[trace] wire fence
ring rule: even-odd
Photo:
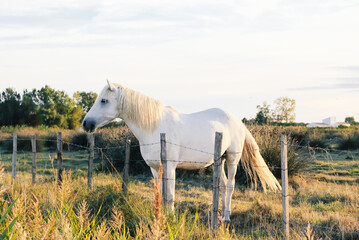
[[[359,163],[359,150],[339,150],[335,149],[306,146],[290,143],[288,143],[288,147],[293,148],[301,154],[307,157],[311,163],[309,169],[313,172],[320,173],[329,172],[334,177],[330,179],[334,184],[350,183],[358,185],[359,179],[354,177],[358,175]],[[86,162],[88,162],[90,149],[89,145],[85,145],[75,144],[71,142],[61,141],[63,149],[63,156],[64,168],[67,170],[87,170]],[[59,141],[46,138],[37,138],[35,141],[47,146],[41,151],[36,153],[37,168],[38,174],[45,174],[53,173],[57,166],[58,150],[55,146]],[[94,159],[98,169],[103,165],[110,165],[110,170],[116,173],[120,178],[122,175],[115,164],[124,161],[126,145],[120,146],[102,147],[95,144],[94,148],[95,154]],[[19,171],[29,171],[31,165],[30,156],[33,152],[27,144],[31,141],[31,138],[17,138],[17,142],[16,157],[15,161],[19,163],[17,167]],[[9,162],[13,160],[14,150],[9,147],[14,140],[12,139],[2,139],[0,142],[0,162],[2,162],[6,170],[10,170],[10,166]],[[355,237],[359,237],[359,230],[349,231],[344,228],[328,226],[315,223],[310,223],[311,227],[324,231],[337,232],[350,235]],[[359,208],[359,201],[345,198],[337,199],[332,196],[322,196],[319,201],[326,203],[339,202],[344,205],[350,205]],[[215,153],[201,149],[197,149],[192,146],[185,146],[174,142],[166,141],[169,148],[174,147],[185,150],[207,155],[214,158]],[[131,144],[130,147],[133,151],[142,148],[159,148],[162,142],[152,142],[154,143],[136,144]],[[150,181],[153,177],[149,174],[130,174],[132,179],[139,181]],[[301,198],[301,192],[291,192],[286,194],[270,192],[266,194],[284,197]],[[143,159],[138,156],[130,159],[131,164],[144,163]],[[295,220],[290,220],[290,224],[305,227],[308,223]],[[166,177],[165,180],[175,180],[179,184],[185,184],[189,182],[182,178],[177,179]],[[205,189],[213,189],[217,187],[210,181],[205,184]],[[274,216],[260,216],[275,221],[282,221],[282,219]],[[158,159],[146,159],[146,163],[156,163],[160,162],[160,155]],[[181,162],[179,159],[172,159],[170,158],[165,161],[177,164]],[[352,173],[342,166],[349,163],[351,164],[353,171]],[[193,160],[185,163],[190,164],[203,164],[203,162]],[[281,166],[270,166],[270,169],[279,169],[283,170]],[[243,152],[228,152],[225,154],[240,154]],[[271,147],[257,149],[262,152]],[[341,177],[351,177],[351,179],[342,180]],[[257,217],[252,214],[246,212],[237,214],[247,214]],[[112,155],[112,151],[118,151],[117,155]],[[343,157],[338,161],[338,155]],[[268,167],[266,166],[251,166],[254,167]],[[319,161],[322,164],[314,164]],[[203,183],[197,183],[200,187]],[[355,218],[359,221],[359,215]]]

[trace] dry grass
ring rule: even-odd
[[[221,225],[217,232],[211,232],[209,225],[212,197],[210,185],[211,178],[190,180],[185,179],[184,183],[177,184],[175,205],[176,209],[175,215],[166,215],[161,208],[159,182],[130,181],[129,185],[128,196],[123,196],[121,178],[108,174],[94,175],[92,191],[87,188],[87,180],[84,172],[66,172],[61,188],[54,183],[55,169],[48,168],[53,175],[38,176],[38,183],[31,185],[31,174],[19,171],[16,180],[12,181],[10,173],[0,172],[0,211],[1,217],[12,201],[17,200],[6,220],[6,224],[0,224],[0,233],[4,226],[18,217],[15,225],[8,234],[8,239],[153,239],[275,239],[283,237],[281,217],[282,206],[280,194],[266,193],[239,186],[234,193],[232,204],[232,222],[230,226]],[[324,153],[314,155],[304,154],[300,157],[308,158],[310,171],[290,178],[290,210],[292,239],[336,239],[340,238],[355,239],[359,235],[354,233],[359,231],[359,179],[358,155]],[[118,134],[128,134],[104,129],[104,136],[115,139]]]
[[[1,191],[5,202],[2,206],[1,213],[15,198],[19,197],[7,220],[9,223],[17,216],[19,217],[14,227],[9,233],[9,239],[112,239],[172,239],[205,239],[211,236],[215,239],[272,239],[282,235],[281,222],[281,195],[260,192],[245,188],[236,190],[233,197],[232,225],[228,226],[222,225],[218,232],[210,232],[208,225],[208,212],[211,207],[211,195],[207,188],[194,187],[177,189],[176,216],[167,216],[163,213],[159,199],[159,183],[130,182],[129,187],[129,194],[126,198],[122,193],[121,181],[117,178],[109,175],[99,175],[94,177],[94,190],[88,190],[86,186],[86,179],[82,177],[73,179],[70,171],[64,175],[62,187],[57,186],[55,182],[43,182],[32,185],[29,174],[19,174],[15,182],[11,185],[11,174],[5,174],[3,181],[8,187]],[[358,185],[338,184],[314,180],[309,176],[302,176],[291,179],[291,203],[290,215],[292,220],[303,223],[311,223],[311,226],[294,224],[291,231],[294,239],[313,239],[341,236],[341,230],[350,231],[358,231],[359,227],[358,222],[359,210],[355,202],[358,198],[359,190]],[[325,226],[333,230],[315,228],[316,225]],[[324,202],[328,198],[332,202]],[[347,232],[346,237],[351,237]]]
[[[161,204],[159,181],[146,184],[141,184],[130,183],[129,188],[129,197],[121,195],[122,190],[121,184],[116,177],[105,175],[99,175],[94,178],[94,189],[89,191],[83,178],[73,179],[71,172],[66,172],[63,177],[62,185],[58,186],[55,182],[44,182],[33,185],[27,173],[19,174],[13,183],[10,174],[5,174],[4,182],[12,187],[2,190],[2,198],[6,201],[0,208],[1,214],[13,200],[19,197],[6,221],[10,222],[18,216],[15,226],[8,234],[8,239],[206,239],[211,236],[215,239],[239,239],[234,230],[222,225],[217,232],[210,232],[206,221],[202,222],[203,217],[197,212],[192,214],[186,210],[179,212],[177,216],[164,214]],[[143,196],[141,192],[149,192],[148,196]],[[102,203],[96,204],[96,200],[100,200]],[[140,196],[135,192],[141,190]]]

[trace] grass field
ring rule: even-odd
[[[63,157],[63,165],[64,169],[72,170],[74,173],[79,172],[86,172],[88,167],[88,152],[85,150],[82,151],[64,152]],[[38,175],[50,176],[55,174],[57,163],[57,155],[56,151],[44,151],[46,152],[37,153],[36,159],[37,171]],[[17,152],[17,171],[24,172],[31,172],[32,164],[32,153],[28,152]],[[12,165],[12,154],[6,153],[0,154],[0,161],[2,161],[3,167],[6,171],[11,171]]]
[[[4,200],[0,204],[0,209],[2,216],[11,202],[17,199],[15,204],[0,227],[3,232],[14,218],[18,217],[15,224],[8,234],[9,239],[124,239],[136,238],[141,239],[253,239],[275,239],[283,237],[281,215],[282,208],[281,194],[265,193],[239,185],[233,196],[231,224],[227,226],[222,224],[218,232],[212,233],[209,228],[209,213],[211,208],[212,196],[211,188],[212,178],[207,174],[191,175],[179,172],[176,190],[176,213],[172,216],[166,216],[158,211],[159,206],[154,193],[154,184],[148,180],[150,176],[131,176],[128,196],[123,196],[121,178],[117,173],[109,174],[99,173],[94,175],[92,191],[87,189],[87,151],[65,152],[63,164],[66,172],[62,189],[55,184],[56,169],[56,152],[45,152],[38,155],[37,168],[37,184],[31,185],[31,153],[19,152],[17,167],[18,172],[15,182],[11,181],[11,154],[1,151],[1,161],[5,171],[2,182]],[[326,152],[318,150],[300,154],[302,158],[309,159],[308,171],[290,178],[290,201],[291,235],[293,239],[301,239],[309,237],[328,239],[354,239],[358,237],[359,223],[359,153],[343,151]]]

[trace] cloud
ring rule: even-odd
[[[169,2],[164,0],[155,0],[151,1],[141,0],[128,1],[120,0],[54,0],[50,1],[36,0],[30,2],[25,0],[13,0],[0,3],[0,46],[37,46],[41,45],[55,47],[87,45],[135,43],[159,43],[180,40],[184,40],[218,34],[222,30],[227,29],[231,32],[250,34],[257,32],[285,31],[291,28],[290,15],[284,13],[283,9],[279,8],[281,0],[264,1],[260,4],[249,1],[238,2],[230,1],[209,0]],[[16,32],[10,30],[16,28]],[[83,42],[79,41],[82,37]]]
[[[293,88],[289,88],[286,90],[293,91],[306,91],[325,90],[348,90],[359,91],[359,78],[340,78],[345,82],[340,83],[328,84],[323,83],[322,85],[309,86],[305,87]]]
[[[359,91],[359,75],[358,77],[359,70],[359,66],[353,65],[347,65],[349,66],[344,66],[334,67],[328,68],[331,70],[340,71],[336,74],[338,74],[346,77],[338,77],[331,81],[331,82],[327,80],[326,82],[322,81],[321,80],[321,85],[316,85],[303,87],[293,88],[289,88],[286,90],[293,91],[304,91],[327,90],[337,90],[356,91],[354,92]],[[332,82],[335,81],[334,83]]]
[[[350,66],[346,66],[336,67],[333,69],[342,70],[353,72],[359,72],[359,66],[355,66],[354,65]]]
[[[60,1],[56,0],[43,3],[39,0],[34,0],[30,5],[27,1],[15,0],[14,3],[0,3],[0,47],[22,46],[27,47],[32,46],[36,47],[41,45],[50,47],[102,45],[130,43],[159,43],[202,36],[228,26],[231,21],[235,21],[236,13],[231,2],[223,3],[217,1],[199,1],[195,3],[191,1],[185,1],[170,4],[166,1],[113,1],[109,0],[99,1],[73,1]]]

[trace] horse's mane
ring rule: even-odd
[[[152,98],[144,95],[138,92],[120,85],[115,85],[121,89],[121,94],[118,106],[120,111],[125,119],[134,123],[144,130],[151,132],[156,129],[164,114],[164,108],[163,104],[159,101]]]

